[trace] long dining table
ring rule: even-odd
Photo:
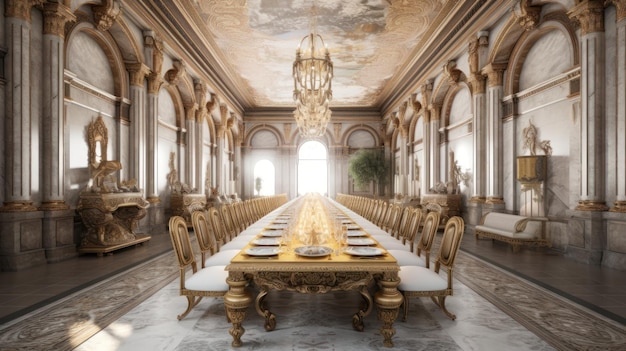
[[[289,202],[273,211],[248,227],[236,239],[248,241],[225,269],[230,273],[227,280],[229,291],[223,296],[228,320],[232,325],[229,331],[233,338],[232,347],[242,346],[243,324],[249,307],[254,300],[256,310],[265,320],[265,330],[270,331],[276,327],[276,318],[264,301],[266,295],[273,290],[285,290],[308,294],[320,294],[332,291],[358,291],[365,302],[352,317],[353,327],[360,332],[364,330],[364,319],[372,310],[372,304],[376,305],[378,319],[382,322],[381,331],[384,346],[393,347],[392,337],[395,333],[394,323],[403,300],[402,294],[397,290],[399,266],[396,260],[375,238],[389,235],[370,222],[333,200],[325,198],[325,206],[336,206],[334,210],[346,225],[358,230],[364,235],[362,239],[371,240],[374,244],[367,247],[383,254],[371,255],[348,254],[349,247],[342,246],[341,242],[326,242],[323,246],[331,251],[327,254],[314,255],[302,254],[305,244],[294,238],[287,248],[280,248],[275,255],[249,255],[255,248],[262,250],[263,246],[257,246],[260,240],[266,240],[263,235],[264,231],[280,229],[287,224],[289,209],[298,199]],[[378,287],[372,299],[370,289],[373,285]],[[253,298],[253,291],[258,291],[257,296]]]

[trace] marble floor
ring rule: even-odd
[[[0,350],[197,350],[229,350],[231,340],[221,299],[204,299],[184,321],[177,322],[176,315],[185,309],[186,300],[179,296],[176,269],[167,232],[154,235],[149,244],[121,251],[106,257],[87,256],[18,273],[0,272]],[[459,318],[451,322],[429,299],[412,299],[409,322],[396,322],[395,350],[477,350],[626,349],[625,302],[626,272],[577,264],[550,250],[529,249],[513,254],[507,246],[485,240],[476,242],[471,235],[466,234],[456,266],[455,295],[447,300],[447,305]],[[260,349],[323,350],[374,350],[383,349],[375,312],[366,318],[366,331],[352,331],[350,317],[355,308],[355,298],[346,292],[315,296],[276,292],[267,298],[279,319],[276,331],[266,332],[260,317],[251,310],[245,323],[244,350]]]

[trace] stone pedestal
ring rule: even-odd
[[[0,212],[0,271],[17,271],[36,266],[46,264],[46,256],[42,241],[42,224],[43,212],[39,211],[30,211],[26,212]]]
[[[421,198],[421,204],[424,209],[429,210],[438,207],[441,209],[440,214],[440,227],[444,226],[449,218],[453,216],[461,216],[461,210],[462,194],[424,194]]]
[[[599,211],[580,211],[570,210],[565,212],[569,217],[567,229],[568,233],[568,245],[566,249],[565,255],[573,260],[589,264],[601,265],[602,260],[605,240],[603,226],[604,225],[603,212]]]
[[[48,263],[53,263],[77,256],[78,254],[74,240],[73,230],[75,210],[66,210],[43,211],[43,219],[42,223],[43,235],[43,246],[45,251],[45,255]]]

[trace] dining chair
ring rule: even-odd
[[[457,317],[446,309],[445,302],[446,297],[453,295],[453,266],[461,241],[464,231],[464,222],[462,218],[458,216],[454,216],[447,221],[442,238],[437,257],[434,263],[434,269],[418,266],[401,266],[399,274],[400,282],[398,289],[403,295],[404,314],[403,321],[407,320],[409,305],[409,298],[414,297],[430,297],[437,306],[453,321]],[[447,270],[446,277],[442,277],[439,273],[442,266]]]
[[[236,236],[236,232],[234,226],[230,211],[228,207],[232,205],[228,204],[224,204],[220,206],[218,211],[221,219],[224,226],[226,237],[225,239],[228,241],[232,240]]]
[[[209,222],[205,211],[194,211],[192,214],[192,223],[194,231],[201,254],[201,267],[204,268],[207,266],[216,265],[228,265],[233,257],[240,251],[235,249],[229,250],[219,250],[218,248],[216,236]]]
[[[180,279],[180,295],[186,297],[188,302],[187,309],[181,314],[177,316],[178,320],[182,319],[201,301],[203,297],[223,297],[230,287],[226,282],[228,275],[224,265],[218,266],[210,266],[198,269],[194,253],[187,228],[187,224],[184,218],[180,216],[172,216],[169,221],[169,231],[176,257],[179,265]],[[191,275],[187,275],[187,271],[191,268]]]

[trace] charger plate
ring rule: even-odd
[[[253,247],[249,248],[244,251],[247,255],[252,256],[274,256],[279,254],[280,250],[279,248],[275,247]]]
[[[344,250],[344,252],[350,255],[357,256],[377,256],[385,254],[385,250],[375,247],[358,247],[350,246]]]
[[[323,246],[301,246],[303,247],[298,247],[294,249],[294,252],[298,255],[306,257],[319,257],[326,256],[333,252],[331,248]]]

